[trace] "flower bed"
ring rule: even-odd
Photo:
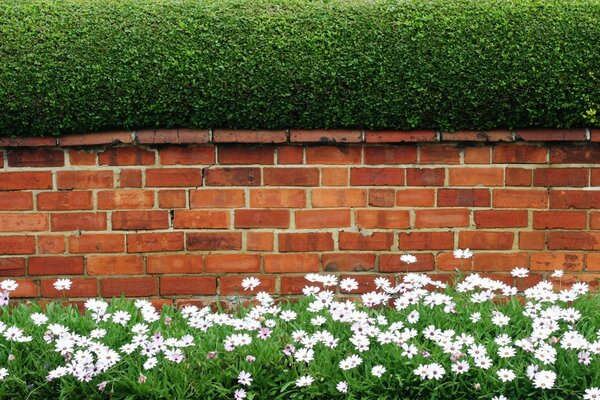
[[[359,284],[349,277],[340,281],[334,275],[308,275],[303,297],[294,301],[277,301],[260,290],[260,281],[250,277],[243,280],[244,293],[254,293],[253,301],[234,310],[219,311],[206,307],[187,306],[180,310],[165,307],[160,313],[146,300],[135,301],[90,299],[85,303],[86,315],[60,304],[7,306],[10,291],[16,289],[15,281],[5,280],[0,284],[4,294],[0,317],[0,398],[80,398],[331,399],[596,399],[600,398],[600,329],[600,296],[588,294],[588,284],[577,283],[568,288],[556,287],[546,280],[522,293],[502,282],[472,274],[449,286],[421,274],[406,274],[398,286],[383,278],[376,278],[373,291],[352,297],[340,293],[354,293]],[[58,280],[54,286],[68,292],[69,280]],[[528,270],[516,269],[513,274],[525,279]],[[457,257],[469,257],[471,253],[456,251]],[[406,263],[415,261],[405,255]]]

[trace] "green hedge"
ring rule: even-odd
[[[1,0],[0,5],[0,135],[40,135],[149,127],[232,128],[313,128],[358,127],[370,129],[400,129],[433,128],[445,130],[498,128],[600,126],[600,79],[600,0]]]

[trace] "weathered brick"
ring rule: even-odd
[[[306,191],[303,189],[281,189],[254,189],[250,190],[250,207],[255,208],[302,208],[306,206]]]
[[[69,244],[69,253],[120,253],[124,252],[125,248],[124,242],[125,236],[121,234],[84,234],[76,236],[70,236],[68,240]]]
[[[42,235],[38,237],[38,254],[60,254],[65,252],[66,248],[65,237],[61,235]]]
[[[153,151],[131,146],[125,147],[111,147],[104,151],[98,154],[98,161],[99,165],[123,166],[132,165],[151,165],[155,163],[155,152]]]
[[[417,162],[417,146],[411,145],[404,146],[364,146],[364,160],[365,164],[413,164]]]
[[[278,235],[279,243],[279,252],[297,252],[320,251],[331,251],[334,247],[334,241],[331,233],[314,233],[282,233]]]
[[[548,250],[600,250],[600,232],[585,232],[563,231],[553,231],[547,233],[548,237]]]
[[[490,147],[486,146],[481,147],[468,147],[464,149],[464,164],[490,164],[491,160],[491,154]]]
[[[0,259],[0,276],[4,277],[15,276],[22,276],[26,275],[26,259],[19,257],[4,257]]]
[[[72,213],[67,213],[51,214],[51,231],[101,231],[107,229],[107,214],[104,212],[74,212]]]
[[[206,165],[215,163],[215,146],[188,147],[174,146],[170,146],[159,150],[160,162],[163,165]]]
[[[131,132],[125,131],[110,131],[106,132],[102,132],[81,134],[62,135],[59,139],[61,146],[87,146],[109,144],[123,143],[127,144],[133,142],[133,138]]]
[[[133,233],[127,234],[127,251],[131,253],[174,251],[184,250],[183,232],[162,232],[160,233]]]
[[[45,279],[41,280],[41,294],[43,297],[54,298],[60,298],[66,295],[71,298],[86,297],[98,297],[97,280],[94,278],[74,278],[70,277],[72,284],[68,292],[57,290],[54,286],[55,279]]]
[[[121,169],[119,176],[118,186],[122,188],[142,188],[142,171],[138,169]]]
[[[234,130],[218,129],[213,131],[213,141],[216,143],[283,143],[287,141],[287,134],[285,130]]]
[[[308,164],[316,164],[331,165],[336,164],[340,165],[357,164],[361,163],[362,151],[362,147],[358,146],[310,146],[306,148],[306,158]]]
[[[439,253],[436,257],[436,264],[438,270],[447,271],[453,271],[457,270],[462,271],[469,271],[473,269],[473,258],[465,259],[462,258],[460,259],[455,258],[453,252],[447,253]]]
[[[445,168],[408,168],[406,171],[406,186],[444,186],[445,176]]]
[[[450,186],[504,186],[504,168],[451,168],[449,171],[449,182]]]
[[[364,207],[367,203],[367,191],[363,189],[313,189],[311,195],[313,207],[329,208],[332,207]]]
[[[151,255],[147,256],[147,273],[152,274],[169,274],[192,273],[202,273],[204,261],[202,255],[196,254],[161,254],[159,255]]]
[[[590,215],[590,228],[593,229],[600,229],[600,212],[591,212]]]
[[[197,187],[202,186],[202,170],[198,168],[163,168],[159,169],[150,169],[146,170],[146,187]]]
[[[159,278],[160,280],[160,295],[212,295],[216,294],[216,278],[209,276],[163,276]]]
[[[25,172],[0,172],[0,190],[37,190],[52,189],[52,174],[48,171],[40,171],[36,172],[30,171]]]
[[[132,255],[110,255],[106,256],[102,255],[91,255],[87,257],[86,262],[87,266],[86,271],[88,275],[139,275],[144,273],[144,261],[142,256]]]
[[[24,211],[33,209],[33,194],[30,192],[0,192],[0,210],[5,211]]]
[[[347,186],[349,183],[349,174],[350,176],[349,168],[321,168],[321,182],[322,186]]]
[[[155,211],[114,211],[112,214],[112,228],[115,230],[131,230],[154,229],[167,229],[169,226],[169,213],[165,210],[157,210]]]
[[[196,251],[218,251],[241,250],[242,242],[242,234],[239,232],[188,232],[186,235],[186,246],[187,250]]]
[[[390,250],[393,243],[393,232],[376,232],[369,235],[364,235],[360,233],[348,232],[343,231],[339,233],[339,250]]]
[[[154,192],[145,190],[117,190],[113,191],[101,191],[97,193],[98,209],[104,209],[108,210],[115,209],[127,209],[150,208],[154,207]]]
[[[555,168],[551,169],[538,169],[534,170],[533,186],[540,186],[553,187],[560,186],[568,186],[581,187],[588,186],[589,182],[589,169],[585,168]]]
[[[35,167],[33,168],[42,167],[55,167],[64,166],[64,151],[62,150],[41,149],[27,148],[19,148],[15,149],[7,150],[8,167]]]
[[[314,210],[299,210],[295,212],[295,221],[297,229],[324,228],[336,228],[349,227],[351,223],[351,212],[347,209],[328,209],[322,210],[316,209]]]
[[[429,207],[434,205],[435,201],[435,189],[414,189],[402,188],[396,191],[396,206],[405,207]]]
[[[304,254],[268,254],[264,256],[264,267],[265,273],[300,273],[319,272],[320,263],[318,254],[313,254],[308,253]]]
[[[384,254],[386,253],[380,255],[379,266],[379,272],[415,272],[434,271],[434,258],[432,254],[428,253],[421,253],[415,254],[417,261],[411,264],[406,264],[400,260],[400,255],[396,253],[392,254]]]
[[[491,203],[491,197],[489,189],[437,189],[437,207],[489,207]]]
[[[395,204],[395,197],[396,197],[394,189],[369,189],[368,194],[368,205],[372,207],[393,207]]]
[[[337,129],[316,129],[312,130],[290,130],[290,142],[319,143],[358,143],[362,142],[362,131],[358,129],[353,130]]]
[[[288,276],[282,276],[280,280],[280,294],[284,295],[289,294],[302,294],[302,289],[309,283],[304,277]]]
[[[276,294],[276,284],[275,286],[276,279],[274,276],[264,275],[256,276],[260,281],[260,285],[252,291],[245,291],[241,283],[247,276],[234,276],[228,275],[226,276],[220,276],[218,279],[219,295],[244,295],[263,291],[272,294]]]
[[[543,128],[537,129],[531,128],[533,129],[520,129],[515,132],[518,139],[529,141],[586,141],[586,134],[585,129],[581,128],[577,129],[553,129]]]
[[[506,141],[508,142],[512,141],[512,131],[508,130],[492,130],[488,131],[466,130],[453,132],[441,132],[441,141],[468,141],[489,142]]]
[[[457,146],[453,145],[429,144],[421,145],[419,163],[422,164],[460,164],[460,150]]]
[[[535,211],[533,214],[533,229],[585,229],[587,225],[587,213],[583,211]]]
[[[554,270],[577,271],[582,271],[584,268],[584,253],[572,253],[550,252],[544,252],[542,253],[531,253],[530,258],[530,266],[531,270],[537,270],[550,271]]]
[[[302,164],[304,157],[304,148],[301,146],[282,146],[277,148],[277,164]]]
[[[459,234],[459,248],[467,248],[479,250],[508,250],[513,248],[514,238],[514,232],[465,231],[461,231]]]
[[[494,272],[508,272],[515,268],[521,267],[522,268],[528,268],[528,261],[526,253],[475,253],[473,257],[474,269],[475,271]]]
[[[174,210],[173,228],[178,228],[223,229],[229,227],[229,210]]]
[[[476,228],[499,228],[522,227],[528,226],[528,210],[519,210],[515,211],[511,210],[483,210],[481,211],[474,211],[474,217]]]
[[[531,163],[542,164],[547,162],[547,148],[543,146],[528,144],[508,144],[504,145],[498,145],[493,148],[493,163]]]
[[[405,180],[404,175],[404,169],[400,168],[351,168],[350,173],[350,184],[354,186],[380,186],[384,185],[393,186],[399,186],[404,185]]]
[[[375,291],[376,287],[374,280],[379,276],[375,275],[341,275],[340,280],[347,278],[353,278],[358,284],[358,288],[350,291],[347,291],[343,289],[340,289],[341,293],[345,293],[360,294]],[[393,283],[393,278],[391,278],[391,282]]]
[[[205,182],[207,186],[259,186],[261,183],[261,172],[259,168],[211,168],[206,170],[206,180]]]
[[[197,144],[208,143],[210,139],[210,134],[208,130],[180,129],[160,129],[156,130],[141,130],[136,132],[136,138],[138,143],[145,144]]]
[[[124,296],[129,297],[137,297],[157,295],[157,283],[155,277],[129,277],[127,278],[109,278],[100,280],[100,295],[107,298]]]
[[[595,252],[597,253],[588,253],[586,259],[586,271],[600,271],[600,253]]]
[[[71,166],[92,166],[96,165],[97,160],[97,156],[96,151],[92,150],[92,151],[81,150],[75,149],[69,149],[68,152],[69,158],[69,162]]]
[[[356,224],[360,227],[370,229],[403,229],[410,228],[410,212],[405,210],[356,210]]]
[[[246,249],[249,251],[273,251],[274,247],[274,236],[273,232],[252,232],[250,231],[246,233]]]
[[[235,210],[235,228],[288,228],[290,221],[290,215],[288,210],[258,210]]]
[[[11,298],[22,298],[39,297],[39,293],[37,284],[35,280],[29,279],[22,279],[16,278],[18,279],[14,279],[18,284],[18,288],[10,294]]]
[[[431,210],[415,210],[415,228],[447,227],[455,227],[468,226],[470,223],[470,214],[468,209],[435,209]]]
[[[507,168],[505,172],[505,182],[506,186],[532,186],[532,170],[523,168]]]
[[[600,190],[550,190],[550,208],[557,209],[564,209],[568,208],[581,209],[600,209]]]
[[[263,164],[269,165],[274,164],[275,154],[275,149],[271,146],[236,146],[220,145],[218,148],[218,160],[220,165]]]
[[[64,189],[92,189],[96,188],[100,189],[105,188],[113,188],[113,171],[97,170],[93,171],[57,171],[57,187],[59,190]]]
[[[17,232],[40,231],[47,231],[49,226],[48,221],[48,215],[43,213],[0,213],[0,232]]]
[[[79,256],[46,256],[42,257],[29,257],[28,272],[31,275],[72,275],[83,274],[83,257]]]
[[[545,232],[519,232],[519,249],[526,250],[543,250],[545,247]]]
[[[243,273],[260,272],[261,264],[261,259],[260,255],[236,254],[210,254],[205,256],[205,268],[207,273],[225,273],[236,272]]]
[[[158,203],[160,208],[186,208],[187,198],[187,192],[184,190],[158,190]]]
[[[69,191],[65,192],[44,192],[37,195],[37,208],[41,211],[52,211],[75,210],[89,210],[93,208],[93,193],[90,191]]]
[[[372,270],[375,269],[376,261],[376,254],[354,253],[342,252],[344,253],[325,253],[322,257],[322,262],[323,270],[328,272],[347,271],[351,271],[355,272]]]
[[[367,130],[365,133],[365,139],[367,143],[386,143],[409,142],[422,142],[437,141],[437,134],[435,130],[420,130],[398,131],[375,131]]]
[[[320,176],[318,168],[283,168],[264,168],[263,173],[264,185],[269,186],[319,186]]]
[[[548,193],[546,190],[536,189],[528,190],[522,189],[493,189],[493,207],[498,208],[548,208]]]
[[[400,233],[399,240],[399,248],[402,250],[437,250],[454,249],[454,236],[453,232],[412,232],[410,233]]]
[[[550,162],[556,164],[563,163],[567,164],[584,163],[593,163],[597,164],[600,163],[600,148],[587,144],[583,146],[554,146],[550,148]]]

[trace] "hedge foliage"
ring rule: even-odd
[[[1,0],[0,5],[0,135],[44,135],[141,127],[238,128],[254,129],[359,127],[370,129],[400,129],[433,128],[445,130],[498,128],[600,126],[600,0]]]

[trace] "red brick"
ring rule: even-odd
[[[591,186],[597,187],[600,186],[600,168],[593,168],[591,171]]]
[[[274,245],[274,234],[271,232],[247,232],[246,243],[246,247],[248,251],[273,251]]]
[[[358,143],[362,142],[362,130],[331,129],[317,129],[313,130],[290,130],[290,142],[315,143]]]
[[[553,270],[578,271],[582,271],[584,268],[584,253],[574,253],[544,252],[542,253],[531,253],[530,260],[530,266],[531,270],[553,271]]]
[[[321,181],[322,186],[347,186],[349,183],[349,168],[322,168],[321,171],[322,176]]]
[[[277,164],[302,164],[304,156],[304,148],[301,146],[282,146],[277,148]]]
[[[592,129],[590,130],[591,142],[600,142],[600,130],[598,129]]]
[[[69,162],[71,166],[92,166],[96,165],[97,158],[96,157],[96,151],[93,150],[91,151],[72,149],[68,150],[69,158]]]
[[[366,206],[367,202],[367,191],[362,189],[313,189],[311,194],[313,207],[355,207]]]
[[[491,160],[491,150],[489,146],[484,146],[482,147],[468,147],[464,149],[464,164],[490,164]]]
[[[213,146],[191,147],[171,146],[159,150],[160,162],[163,165],[206,165],[215,163],[215,147]]]
[[[0,147],[33,147],[52,146],[56,146],[58,142],[57,138],[51,137],[2,137],[0,140]]]
[[[367,143],[386,143],[409,142],[437,141],[437,134],[435,130],[420,130],[398,131],[373,131],[367,130],[365,133],[365,138]]]
[[[112,255],[106,256],[92,255],[87,257],[87,265],[86,272],[90,275],[138,275],[144,273],[144,261],[142,256],[132,255]]]
[[[11,298],[20,298],[35,297],[39,297],[39,293],[36,280],[28,279],[14,279],[18,284],[18,288],[10,294]]]
[[[547,149],[545,146],[541,146],[529,144],[507,144],[503,145],[498,145],[493,148],[493,163],[529,163],[544,164],[547,160]]]
[[[265,273],[300,273],[319,272],[320,267],[319,254],[268,254],[264,256],[264,267]]]
[[[459,234],[459,248],[465,248],[487,250],[508,250],[513,248],[514,238],[514,232],[499,232],[467,231],[461,231]]]
[[[147,256],[147,273],[152,274],[168,274],[191,273],[203,273],[203,256],[195,254],[162,254],[160,255],[151,255]]]
[[[323,270],[328,272],[345,271],[351,271],[355,272],[366,271],[375,269],[376,261],[376,254],[354,253],[349,253],[345,252],[343,253],[329,253],[323,254],[322,260]]]
[[[574,283],[584,282],[588,284],[591,292],[593,293],[597,293],[599,289],[600,279],[600,274],[595,273],[593,274],[577,272],[579,273],[567,274],[560,278],[551,278],[550,280],[558,287],[562,289],[570,288]]]
[[[175,210],[174,213],[173,228],[193,228],[216,229],[229,228],[229,211],[225,210]]]
[[[232,146],[222,145],[218,147],[218,161],[220,165],[261,164],[274,164],[274,159],[275,151],[273,146]]]
[[[155,152],[137,147],[127,146],[129,147],[111,147],[104,151],[98,154],[98,161],[99,165],[123,166],[130,165],[151,165],[155,163]]]
[[[441,168],[408,168],[406,172],[407,178],[406,186],[444,186],[445,178],[445,169]]]
[[[241,250],[242,242],[242,234],[238,232],[197,232],[189,233],[186,234],[186,246],[187,250],[196,251],[216,251]]]
[[[437,189],[437,207],[489,207],[491,203],[490,192],[488,189]]]
[[[586,267],[586,271],[600,271],[600,253],[589,253],[587,254]]]
[[[372,207],[393,207],[395,204],[395,197],[396,197],[394,189],[369,189],[368,194],[369,198],[368,205]]]
[[[393,233],[389,232],[376,232],[369,235],[364,235],[360,233],[346,232],[339,232],[339,250],[390,250],[393,243]]]
[[[206,185],[211,186],[259,186],[261,183],[261,172],[259,168],[211,168],[206,170]]]
[[[313,210],[299,210],[295,212],[296,229],[319,228],[336,228],[349,227],[351,224],[351,214],[349,209],[332,209],[320,210],[317,209]]]
[[[434,258],[432,254],[428,253],[423,253],[415,254],[417,261],[411,264],[406,264],[400,260],[400,255],[396,253],[392,254],[381,254],[379,264],[379,272],[414,272],[433,271],[434,267]]]
[[[190,208],[213,208],[217,207],[232,208],[244,207],[245,203],[245,195],[243,189],[202,189],[198,190],[194,190],[190,191]]]
[[[548,236],[548,250],[600,250],[600,232],[588,232],[556,231],[546,233]]]
[[[449,170],[449,182],[450,186],[504,186],[504,168],[453,168]]]
[[[142,130],[136,132],[136,138],[138,143],[145,144],[187,144],[208,143],[210,139],[210,134],[208,130],[178,129],[160,129],[156,130]]]
[[[508,272],[515,268],[527,268],[528,266],[527,253],[476,253],[473,257],[475,271],[492,272]]]
[[[480,211],[474,211],[474,217],[476,228],[499,228],[522,227],[528,226],[528,210],[522,210],[514,211],[510,210],[484,210]]]
[[[587,226],[587,213],[583,211],[535,211],[533,214],[533,229],[585,229]]]
[[[169,212],[165,210],[155,211],[114,211],[112,214],[112,228],[115,230],[127,230],[150,229],[167,229],[169,226]]]
[[[26,172],[0,172],[0,190],[37,190],[52,189],[52,174],[48,171],[40,171],[38,172],[28,171]]]
[[[105,212],[101,212],[97,213],[93,212],[78,212],[73,213],[67,213],[51,214],[51,231],[99,231],[107,229],[107,216]]]
[[[146,187],[195,187],[202,186],[202,170],[198,168],[163,168],[161,169],[148,169],[146,172]]]
[[[441,253],[436,256],[436,262],[438,270],[447,271],[453,271],[457,270],[462,271],[468,271],[473,269],[473,259],[458,259],[453,256],[455,255],[451,252],[449,253]]]
[[[545,236],[544,232],[519,232],[519,249],[530,250],[543,250],[545,246]]]
[[[318,168],[266,168],[263,170],[264,178],[264,184],[267,186],[319,186],[320,176]]]
[[[212,295],[216,294],[216,278],[208,276],[164,276],[159,278],[160,280],[160,295]]]
[[[54,286],[55,279],[45,279],[41,280],[41,294],[43,297],[54,298],[60,298],[64,296],[69,298],[88,297],[98,297],[97,280],[93,278],[69,278],[72,283],[71,288],[67,291],[59,291]]]
[[[113,188],[113,171],[102,171],[97,170],[93,171],[57,171],[57,189],[74,189]]]
[[[534,170],[534,180],[533,182],[534,186],[543,186],[547,187],[558,186],[568,186],[581,187],[588,186],[589,182],[589,169],[585,168],[553,168],[551,169],[538,169]]]
[[[600,209],[600,190],[550,190],[550,208],[557,209],[571,208],[580,209]]]
[[[50,256],[46,257],[29,257],[28,271],[29,275],[70,275],[83,274],[83,257],[79,256]]]
[[[24,211],[33,209],[33,196],[31,192],[0,192],[0,210],[5,211]]]
[[[550,148],[550,162],[555,164],[562,163],[570,164],[579,163],[584,163],[589,164],[593,163],[597,164],[600,163],[600,150],[596,147],[592,147],[587,144],[583,146],[554,146]]]
[[[109,210],[116,209],[152,208],[154,205],[154,192],[145,190],[118,190],[114,191],[101,191],[97,193],[98,209],[105,209]]]
[[[124,241],[125,236],[121,234],[84,234],[82,235],[69,237],[69,252],[74,253],[120,253],[125,251]]]
[[[261,259],[260,255],[234,254],[210,254],[206,256],[205,261],[206,272],[211,273],[225,273],[236,272],[243,273],[260,272],[261,263]]]
[[[364,160],[365,164],[413,164],[417,162],[417,146],[411,145],[405,146],[364,146]]]
[[[354,164],[361,164],[362,148],[359,146],[311,146],[306,148],[306,158],[308,164],[321,164],[328,165],[337,164],[341,165]]]
[[[275,276],[261,275],[256,277],[260,280],[260,285],[252,291],[248,291],[244,290],[241,284],[246,277],[247,276],[231,276],[220,276],[218,279],[219,293],[221,296],[226,295],[249,295],[256,292],[263,291],[272,294],[276,293],[275,280]]]
[[[178,251],[184,249],[183,232],[163,232],[159,233],[133,233],[127,234],[127,251],[131,253],[153,252],[168,251]]]
[[[590,228],[593,229],[600,229],[600,212],[591,212],[590,215]]]
[[[184,190],[159,190],[158,193],[158,203],[160,208],[186,208],[187,196],[187,192]]]
[[[410,228],[410,212],[403,210],[356,210],[356,225],[363,228],[372,229],[403,229]]]
[[[280,290],[280,294],[284,295],[287,294],[302,294],[302,289],[311,283],[303,277],[299,277],[293,276],[292,277],[286,276],[281,277]]]
[[[89,210],[93,208],[93,193],[90,191],[70,191],[66,192],[44,192],[37,195],[37,206],[40,211],[83,210]]]
[[[470,214],[468,209],[435,209],[431,210],[419,210],[415,211],[415,228],[442,227],[455,227],[468,226],[470,223]]]
[[[109,278],[100,280],[100,295],[107,298],[124,296],[129,297],[136,297],[157,295],[157,286],[156,279],[152,277],[130,277],[126,278]]]
[[[358,284],[358,288],[351,291],[347,291],[340,289],[341,293],[361,294],[377,290],[374,280],[379,276],[376,275],[341,275],[340,280],[347,278],[353,278]],[[392,283],[394,283],[394,277],[386,277]]]
[[[456,145],[427,144],[421,146],[419,164],[460,164],[460,150]]]
[[[351,168],[350,173],[350,184],[354,186],[371,186],[386,185],[397,186],[404,185],[405,180],[404,177],[404,169],[400,168]]]
[[[235,228],[288,228],[290,221],[289,210],[235,210]]]
[[[523,168],[507,168],[505,172],[505,182],[507,186],[532,186],[532,170]]]
[[[105,132],[79,134],[63,135],[59,138],[61,146],[85,146],[106,144],[123,143],[127,144],[133,142],[133,140],[131,132],[123,131],[111,131]]]
[[[48,223],[48,215],[43,213],[0,213],[0,232],[11,232],[34,231],[47,231],[49,226]]]
[[[302,208],[306,206],[306,191],[303,189],[252,189],[250,192],[250,207],[255,208]]]
[[[124,188],[142,188],[142,171],[137,169],[121,169],[119,176],[119,182],[118,186]]]
[[[530,190],[508,189],[495,189],[493,192],[493,207],[498,208],[548,208],[548,191],[539,189]]]
[[[334,246],[333,238],[331,233],[309,233],[282,233],[278,235],[279,241],[279,252],[295,252],[318,251],[329,251],[333,250]]]
[[[5,258],[0,258],[0,276],[4,277],[15,276],[22,276],[26,275],[26,258],[8,257],[9,258],[3,257]]]
[[[435,202],[435,189],[410,189],[400,188],[396,193],[396,206],[405,207],[426,207],[433,206]]]
[[[504,141],[508,142],[512,141],[512,131],[508,130],[495,130],[487,131],[465,130],[464,131],[452,132],[441,132],[441,141],[468,141],[491,142]]]
[[[0,255],[27,254],[33,254],[35,251],[35,240],[33,236],[0,236]]]
[[[49,236],[38,236],[38,254],[60,254],[65,252],[66,248],[65,240],[64,236],[54,235]]]
[[[219,129],[214,131],[213,132],[213,141],[216,143],[283,143],[287,141],[287,132],[284,130],[231,130]]]
[[[24,148],[22,149],[7,150],[8,167],[55,167],[64,166],[64,151],[62,150]]]
[[[517,139],[520,139],[528,141],[586,141],[586,134],[585,129],[581,128],[579,129],[526,129],[515,131]]]

